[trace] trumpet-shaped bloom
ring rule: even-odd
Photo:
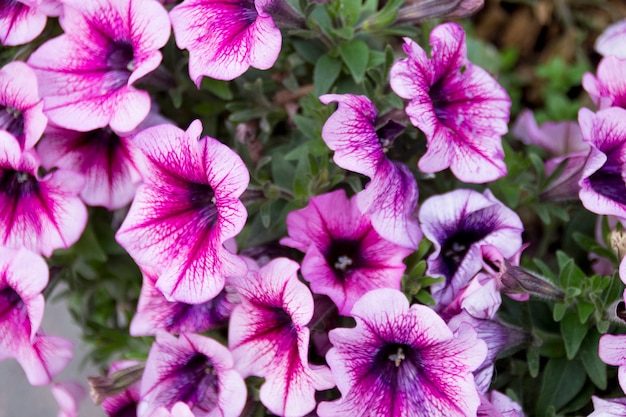
[[[308,364],[309,330],[306,326],[313,316],[313,298],[306,286],[297,279],[298,263],[284,258],[277,258],[260,269],[259,273],[253,272],[247,277],[238,279],[235,284],[242,299],[242,304],[236,307],[232,315],[229,328],[229,346],[235,360],[236,369],[245,377],[255,375],[266,379],[260,390],[260,400],[272,413],[283,416],[304,416],[315,408],[316,402],[314,397],[315,391],[332,388],[335,384],[327,367]]]
[[[378,289],[365,294],[354,306],[352,314],[356,320],[356,327],[350,329],[338,328],[330,331],[329,335],[333,347],[326,356],[342,396],[338,401],[321,403],[317,410],[319,417],[342,416],[398,417],[411,416],[466,416],[475,415],[480,401],[471,372],[484,361],[487,348],[470,326],[464,325],[454,334],[437,314],[426,306],[414,305],[410,307],[406,298],[400,291],[388,289]]]
[[[14,250],[0,246],[0,332],[3,336],[0,340],[0,360],[13,357],[20,363],[31,385],[45,385],[51,382],[55,376],[63,370],[72,357],[72,343],[61,338],[46,335],[41,332],[40,327],[44,312],[44,299],[41,293],[48,282],[48,269],[44,260],[39,256],[24,249]]]
[[[155,286],[157,279],[155,274],[149,272],[144,274],[143,283],[136,313],[130,325],[130,334],[134,336],[142,336],[155,335],[158,330],[164,330],[171,334],[192,333],[200,333],[227,323],[231,313],[239,299],[234,289],[228,283],[221,292],[213,299],[199,304],[190,304],[167,300]]]
[[[357,195],[356,203],[360,211],[370,217],[374,228],[384,239],[415,250],[422,237],[415,214],[418,197],[418,189],[414,176],[404,164],[390,160],[386,157],[383,145],[385,138],[380,138],[376,128],[377,110],[367,97],[351,95],[325,95],[319,98],[323,103],[338,102],[338,109],[327,121],[323,128],[322,137],[331,150],[335,151],[334,160],[341,168],[365,175],[371,179],[364,190]]]
[[[88,211],[78,196],[85,182],[79,174],[61,169],[47,174],[42,178],[38,175],[39,161],[34,150],[21,151],[18,142],[6,132],[0,130],[0,205],[0,244],[8,247],[17,248],[22,246],[49,257],[54,249],[68,247],[78,240],[86,224]]]
[[[445,277],[445,282],[432,285],[433,296],[438,302],[440,307],[444,307],[450,303],[458,292],[466,286],[471,278],[479,272],[482,266],[481,245],[489,244],[499,249],[504,257],[511,257],[521,249],[523,225],[518,215],[500,202],[487,189],[483,194],[472,190],[459,189],[445,194],[431,197],[424,202],[420,210],[419,217],[424,235],[433,243],[435,251],[428,259],[428,275]]]
[[[601,35],[596,39],[595,48],[597,52],[604,56],[613,55],[617,57],[626,59],[626,19],[623,19],[607,27]]]
[[[195,417],[235,417],[239,416],[246,402],[246,388],[243,379],[233,367],[233,359],[228,349],[212,339],[194,334],[183,334],[178,339],[164,332],[159,332],[149,354],[141,384],[141,401],[138,406],[137,417],[145,417],[159,415],[154,413],[160,406],[170,411],[181,401],[187,405]]]
[[[276,0],[186,0],[173,9],[170,14],[176,41],[179,48],[189,50],[189,73],[192,80],[199,87],[204,76],[225,80],[232,80],[244,73],[251,66],[263,70],[268,69],[274,64],[281,50],[282,37],[271,16],[266,10]]]
[[[619,107],[626,108],[626,56],[622,59],[615,56],[607,56],[598,64],[597,71],[597,77],[590,73],[583,74],[582,84],[598,108],[603,109],[614,106]]]
[[[39,35],[43,30],[46,24],[47,16],[58,16],[61,11],[61,4],[56,0],[5,0],[0,3],[0,44],[9,46],[25,44],[31,41]]]
[[[421,47],[409,39],[405,39],[404,50],[408,57],[395,63],[391,69],[390,78],[391,87],[400,97],[410,100],[405,110],[412,123],[426,134],[428,145],[427,153],[417,162],[420,170],[429,173],[439,172],[449,167],[455,176],[463,182],[480,183],[492,181],[506,174],[501,138],[507,131],[511,102],[505,90],[484,70],[468,61],[466,55],[465,33],[457,23],[448,23],[437,26],[431,33],[431,60]]]
[[[37,80],[35,73],[27,64],[18,61],[14,61],[4,66],[0,71],[0,129],[5,130],[16,138],[22,148],[32,148],[42,135],[47,123],[47,119],[43,113],[43,103],[38,93]]]
[[[595,114],[587,109],[581,109],[579,113],[579,120],[584,140],[591,144],[591,152],[584,167],[582,178],[579,183],[580,187],[579,197],[585,207],[592,212],[599,214],[614,215],[622,218],[626,217],[626,182],[623,177],[624,165],[626,161],[626,110],[619,108],[608,108]]]
[[[403,259],[410,254],[411,250],[383,239],[374,229],[368,217],[360,213],[355,202],[356,197],[348,200],[343,189],[311,198],[308,207],[289,213],[287,219],[288,237],[281,240],[282,244],[298,249],[306,254],[302,263],[302,276],[311,283],[312,292],[328,295],[338,307],[340,315],[348,315],[355,302],[364,294],[373,289],[385,287],[399,290],[402,277],[405,267]]]
[[[166,10],[155,0],[64,0],[65,11],[60,23],[66,33],[41,45],[30,57],[28,62],[35,69],[44,101],[44,111],[52,123],[65,128],[82,131],[89,131],[109,125],[117,132],[131,132],[147,116],[150,109],[150,95],[146,92],[135,89],[132,85],[139,79],[154,70],[163,59],[159,50],[167,42],[170,32],[170,24]]]
[[[168,299],[188,303],[203,303],[217,296],[224,287],[226,277],[245,275],[247,268],[244,261],[224,248],[223,243],[240,232],[246,221],[247,213],[239,197],[247,187],[249,180],[248,172],[239,156],[225,145],[210,137],[200,138],[202,127],[200,121],[194,121],[185,132],[173,125],[156,126],[142,131],[132,140],[145,157],[141,158],[140,168],[144,181],[138,190],[129,212],[116,237],[119,242],[142,268],[154,268],[159,277],[155,285]]]

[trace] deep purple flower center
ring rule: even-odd
[[[600,169],[591,175],[588,179],[590,186],[595,192],[621,204],[626,205],[626,184],[622,176],[622,172],[621,165],[611,163],[609,159]]]
[[[34,194],[39,190],[39,187],[37,179],[29,173],[7,169],[9,170],[0,171],[0,192],[2,192],[10,198],[16,199]]]
[[[11,134],[17,138],[19,138],[23,135],[24,131],[24,118],[22,112],[18,109],[8,106],[4,106],[0,105],[0,129],[6,130]]]
[[[107,58],[107,65],[111,70],[127,71],[131,74],[134,69],[134,51],[132,46],[129,42],[123,41],[119,41],[113,43],[109,50]]]
[[[205,226],[210,227],[214,226],[217,222],[219,213],[217,205],[214,191],[210,185],[198,183],[190,183],[188,187],[188,195],[189,201],[193,209],[199,212],[200,215],[204,222]]]
[[[241,9],[240,16],[242,22],[247,26],[252,25],[256,20],[258,16],[258,11],[257,13],[256,7],[253,0],[244,0],[240,2]]]
[[[432,102],[434,111],[438,119],[441,121],[445,120],[447,116],[445,109],[449,102],[448,98],[445,94],[444,89],[444,80],[445,79],[441,78],[432,85],[429,90],[429,96]]]
[[[325,258],[329,266],[335,273],[338,278],[342,279],[353,270],[361,267],[361,249],[359,240],[343,239],[333,239],[325,252]]]
[[[10,287],[4,287],[0,292],[0,321],[2,321],[3,317],[18,308],[21,308],[24,304],[22,299],[17,292]]]
[[[399,384],[403,382],[410,383],[416,383],[416,381],[405,381],[405,376],[409,376],[413,379],[418,375],[421,369],[421,365],[419,359],[419,352],[410,345],[397,343],[387,343],[377,352],[372,363],[372,374],[377,376],[379,380],[392,389],[397,389]]]
[[[116,412],[111,415],[111,417],[137,417],[137,405],[134,401],[127,404],[126,404],[120,409]]]
[[[217,405],[218,391],[218,378],[217,373],[210,360],[203,353],[195,352],[184,365],[175,371],[175,382],[172,387],[173,398],[168,401],[169,405],[173,405],[177,401],[185,402],[191,408],[197,407],[205,411],[213,409]]]

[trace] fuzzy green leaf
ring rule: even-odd
[[[561,333],[563,337],[566,353],[568,359],[573,359],[576,355],[588,331],[588,326],[585,324],[581,324],[577,315],[572,312],[568,312],[561,322]]]
[[[367,66],[369,58],[369,48],[365,42],[361,40],[351,40],[340,45],[339,50],[341,57],[352,75],[354,80],[358,85],[362,82]]]

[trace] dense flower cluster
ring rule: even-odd
[[[313,139],[283,156],[279,151],[256,159],[246,133],[269,130],[275,115],[262,113],[268,99],[250,104],[261,115],[257,124],[230,117],[225,128],[236,132],[241,143],[232,144],[209,127],[213,116],[224,108],[239,112],[238,104],[196,104],[208,113],[188,121],[166,119],[155,101],[181,93],[167,83],[192,83],[201,91],[205,78],[217,97],[229,95],[221,82],[238,79],[251,68],[268,70],[280,59],[285,26],[302,35],[315,13],[299,10],[282,0],[185,0],[172,7],[156,0],[9,0],[0,5],[0,40],[3,45],[26,44],[41,34],[48,16],[57,16],[62,34],[40,43],[24,61],[9,62],[0,69],[0,239],[0,359],[16,358],[32,385],[50,384],[65,416],[75,417],[82,388],[54,380],[72,357],[70,342],[41,331],[45,290],[53,279],[45,258],[56,266],[54,251],[70,258],[75,243],[94,234],[96,206],[114,213],[113,252],[128,254],[144,279],[128,328],[130,335],[147,337],[151,346],[142,360],[111,362],[107,376],[92,379],[93,397],[110,417],[198,417],[259,415],[259,406],[278,416],[523,416],[521,405],[492,388],[498,356],[519,346],[532,346],[539,367],[539,337],[506,322],[501,292],[522,303],[534,295],[571,309],[578,294],[519,265],[525,241],[523,217],[507,206],[513,199],[495,185],[484,186],[508,175],[502,138],[507,133],[512,100],[492,75],[467,59],[466,31],[457,23],[441,23],[430,32],[430,53],[408,36],[402,46],[405,56],[387,64],[389,87],[396,95],[393,107],[364,87],[358,96],[342,87],[314,97],[316,116],[325,115]],[[598,40],[596,48],[604,56],[595,75],[586,74],[582,83],[598,110],[580,109],[578,122],[547,122],[539,126],[531,111],[522,111],[512,130],[513,136],[549,155],[544,164],[538,163],[547,178],[538,198],[544,201],[577,198],[588,211],[626,222],[626,23],[613,25]],[[626,391],[626,336],[597,333],[595,344],[583,346],[617,369],[619,384]],[[253,214],[270,230],[269,204],[287,195],[275,241],[258,238]],[[163,50],[178,47],[177,56],[188,57],[185,82],[162,70]],[[285,190],[281,162],[295,177],[301,168],[323,173],[323,179]],[[593,415],[623,415],[624,398],[595,398]],[[422,138],[425,152],[401,160],[402,147],[394,142],[402,135]],[[306,126],[297,106],[286,105],[284,126]],[[444,192],[428,181],[437,175],[466,184]],[[362,77],[347,48],[337,48],[357,84]],[[287,55],[303,47],[295,41],[285,49],[287,66],[307,59]],[[278,74],[271,82],[297,83],[295,75]],[[275,184],[258,173],[266,163],[271,165]],[[159,81],[168,86],[166,95],[150,90]],[[334,53],[314,57],[318,61],[337,62]],[[292,87],[287,95],[311,94]],[[89,267],[76,261],[70,272]],[[462,13],[447,7],[444,16]],[[304,153],[296,168],[289,162]],[[626,260],[620,277],[626,284]],[[244,87],[263,91],[263,84]]]

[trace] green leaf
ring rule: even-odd
[[[557,303],[554,305],[553,312],[553,317],[554,321],[559,322],[563,319],[567,310],[567,305],[563,303]]]
[[[362,82],[367,66],[369,58],[369,48],[365,42],[361,40],[352,40],[348,42],[342,43],[339,48],[339,52],[344,62],[352,75],[354,81],[358,84]]]
[[[547,410],[551,405],[557,410],[564,406],[575,397],[584,385],[586,378],[586,373],[584,368],[579,361],[570,361],[563,358],[557,359],[550,359],[544,369],[540,392],[536,405],[536,415],[541,417],[547,415]]]
[[[359,16],[361,10],[362,2],[361,0],[342,0],[340,8],[340,15],[344,18],[345,25],[350,26],[355,24]]]
[[[229,87],[229,83],[225,81],[213,79],[209,77],[204,77],[202,82],[201,87],[209,91],[219,98],[227,101],[232,100],[233,94]]]
[[[311,64],[315,64],[318,60],[324,53],[324,51],[319,45],[314,42],[310,40],[293,40],[292,44],[295,50],[300,57]]]
[[[318,97],[328,92],[340,74],[342,67],[342,63],[339,59],[331,57],[327,54],[320,57],[316,63],[314,70],[313,79],[315,95]]]
[[[560,327],[563,338],[566,351],[566,355],[568,359],[573,359],[576,355],[588,330],[588,326],[585,324],[581,324],[577,315],[570,311],[563,319]]]
[[[593,383],[601,390],[605,390],[607,387],[607,374],[606,365],[599,357],[598,351],[599,341],[601,336],[595,329],[591,329],[582,344],[579,354],[586,372]]]
[[[582,301],[579,301],[577,306],[578,314],[581,324],[585,324],[595,309],[595,306],[591,303],[584,301],[580,300]]]
[[[536,378],[539,373],[540,363],[539,350],[535,347],[531,346],[527,351],[527,356],[526,360],[528,367],[529,373],[531,377]]]
[[[423,290],[420,290],[415,296],[416,299],[421,303],[428,306],[433,306],[437,303],[436,302],[428,292]]]

